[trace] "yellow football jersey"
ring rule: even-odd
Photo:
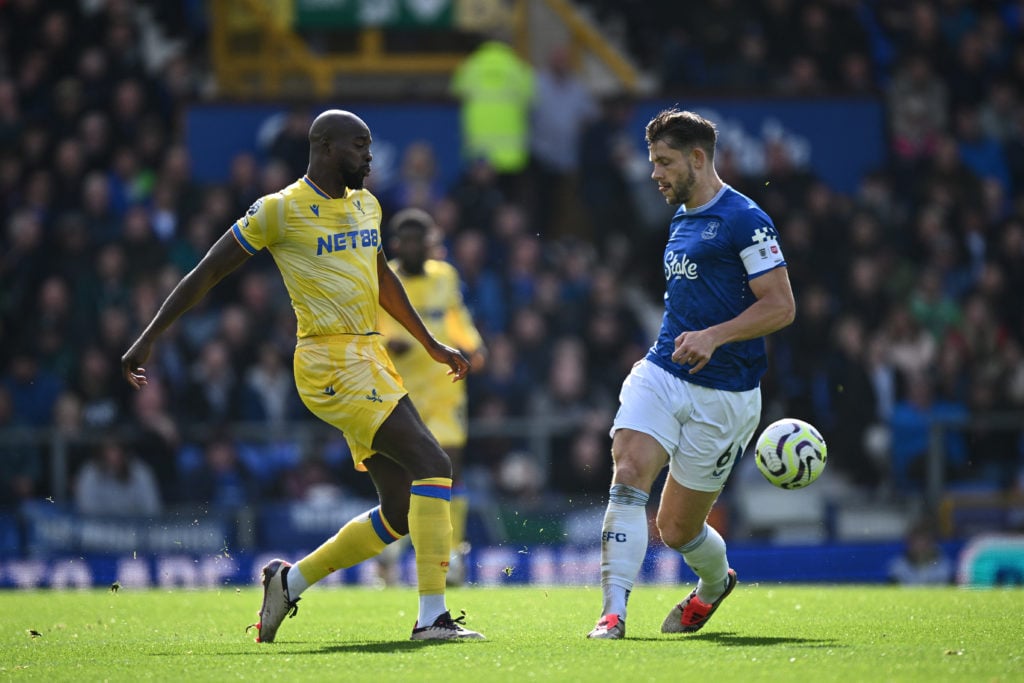
[[[482,340],[462,299],[458,274],[455,268],[443,260],[426,260],[423,275],[410,275],[402,273],[396,260],[391,260],[390,265],[401,281],[412,304],[432,334],[441,342],[471,354],[482,347]],[[381,331],[387,338],[404,340],[411,346],[406,352],[392,355],[393,362],[414,402],[419,406],[432,395],[430,391],[451,384],[451,377],[447,376],[449,368],[433,360],[422,346],[391,316],[382,311],[380,318]]]
[[[232,227],[233,234],[243,248],[253,255],[265,247],[270,252],[280,271],[297,318],[297,337],[348,334],[364,335],[378,333],[379,285],[377,270],[377,254],[382,248],[380,236],[381,208],[376,198],[368,190],[349,190],[344,197],[331,198],[314,185],[306,176],[279,191],[258,199]]]

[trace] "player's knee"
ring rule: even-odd
[[[427,434],[422,438],[418,439],[407,447],[398,459],[401,464],[407,469],[414,479],[420,479],[438,477],[452,478],[452,466],[448,454],[437,445],[435,441]]]
[[[659,511],[656,522],[662,540],[668,548],[678,548],[684,546],[698,536],[703,528],[703,522],[695,525],[681,520],[671,518]]]
[[[411,419],[408,412],[401,410],[401,405],[378,431],[374,439],[374,449],[384,454],[401,467],[414,479],[452,476],[452,466],[448,455],[438,444],[424,425],[417,420]]]
[[[663,466],[662,464],[631,450],[624,449],[620,451],[613,451],[614,469],[614,482],[631,486],[645,491],[649,491],[658,473]]]
[[[657,526],[662,540],[667,547],[672,548],[677,548],[683,546],[689,539],[680,525],[670,520],[665,520],[659,515],[657,519]]]
[[[678,548],[682,546],[687,542],[684,538],[684,534],[680,533],[677,527],[670,525],[663,526],[660,522],[658,525],[659,533],[664,544],[670,548]]]
[[[421,476],[424,478],[431,477],[441,477],[452,478],[452,464],[450,458],[446,452],[430,439],[424,444],[423,451],[423,462],[425,470]]]

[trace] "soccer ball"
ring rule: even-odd
[[[823,470],[827,459],[827,448],[824,439],[816,428],[804,421],[793,418],[785,418],[768,425],[758,438],[755,449],[755,462],[762,475],[774,486],[784,489],[799,489],[807,486],[816,480]]]

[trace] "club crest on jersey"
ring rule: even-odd
[[[681,257],[675,252],[670,252],[666,257],[664,265],[666,281],[679,277],[684,277],[690,280],[698,279],[697,264],[689,259],[684,252]]]
[[[717,235],[720,224],[718,221],[710,221],[704,229],[701,234],[701,238],[704,240],[708,240],[712,239]]]

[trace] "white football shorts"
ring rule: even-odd
[[[620,390],[620,404],[610,432],[613,437],[617,430],[625,428],[648,434],[659,442],[668,455],[671,476],[682,486],[698,491],[713,492],[721,489],[752,436],[760,420],[761,404],[760,388],[739,392],[704,387],[680,379],[650,361],[644,359],[635,364]]]

